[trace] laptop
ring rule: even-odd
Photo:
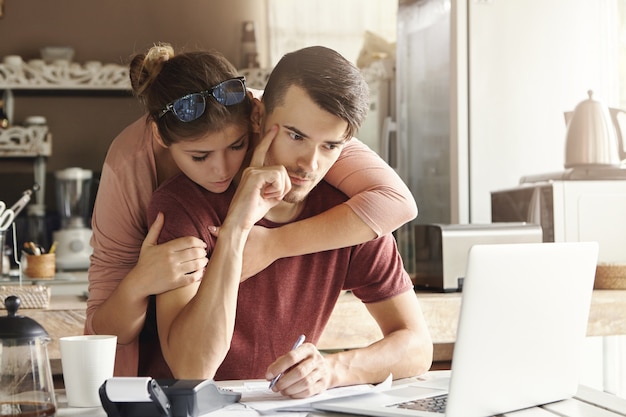
[[[362,395],[328,400],[313,404],[314,408],[321,410],[372,416],[425,416],[468,417],[490,416],[570,398],[577,392],[582,347],[586,332],[598,254],[598,244],[594,242],[573,242],[569,243],[530,243],[475,245],[469,251],[458,326],[450,377],[438,387],[417,381],[392,387],[386,390]],[[444,409],[437,411],[415,410],[423,405],[426,399],[430,402],[443,402]]]

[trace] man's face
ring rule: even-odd
[[[346,140],[345,135],[348,125],[346,121],[320,108],[301,87],[291,86],[287,91],[284,102],[281,106],[276,107],[271,114],[266,114],[264,126],[267,130],[272,126],[277,125],[279,130],[267,154],[265,165],[284,165],[291,179],[292,189],[283,200],[290,203],[298,203],[304,200],[310,191],[320,182],[337,159]]]

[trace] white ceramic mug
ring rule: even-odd
[[[60,345],[64,384],[69,407],[99,407],[101,403],[98,391],[103,382],[113,376],[117,337],[113,335],[84,335],[63,337],[59,339]]]

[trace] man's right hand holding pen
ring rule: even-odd
[[[292,351],[296,349],[300,346],[301,346],[305,339],[305,335],[300,335],[296,341],[291,349]],[[283,374],[282,372],[281,372],[272,379],[269,385],[269,387],[271,390],[278,381]]]
[[[326,361],[313,343],[303,343],[305,335],[301,335],[293,346],[292,350],[276,359],[268,368],[266,379],[271,380],[269,388],[274,391],[293,398],[305,398],[322,392],[330,387],[331,379],[331,374]]]

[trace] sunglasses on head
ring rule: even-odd
[[[188,94],[167,104],[160,112],[159,118],[163,117],[166,113],[170,111],[182,122],[190,122],[199,118],[205,112],[206,106],[206,97],[211,96],[219,103],[225,106],[231,106],[242,102],[246,96],[245,77],[238,77],[226,80],[207,90],[199,92]]]

